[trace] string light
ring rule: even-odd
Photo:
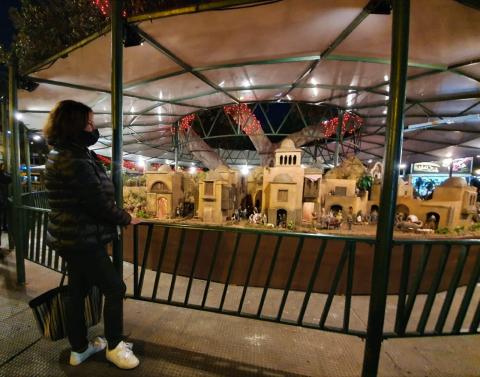
[[[224,106],[224,110],[225,114],[229,115],[235,120],[238,125],[240,125],[241,129],[245,134],[250,135],[256,134],[261,129],[261,125],[257,118],[250,109],[247,104],[242,103],[237,105],[228,105]]]
[[[185,116],[180,120],[179,129],[179,131],[184,132],[186,133],[191,127],[192,124],[195,118],[195,116],[194,114],[190,114]]]
[[[363,119],[358,115],[347,112],[345,112],[343,118],[341,134],[353,134],[357,129],[361,127],[363,123]],[[324,136],[328,138],[337,133],[336,132],[339,120],[338,121],[338,116],[329,120],[322,122]]]
[[[98,8],[100,12],[104,17],[108,17],[110,15],[111,11],[111,1],[109,0],[92,0],[92,4]],[[127,13],[125,9],[122,12],[122,16],[126,18],[127,17]]]

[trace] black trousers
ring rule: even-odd
[[[123,301],[126,290],[126,286],[114,266],[104,247],[92,251],[64,253],[67,264],[67,268],[69,279],[69,296],[67,302],[67,310],[68,322],[67,326],[68,338],[74,352],[83,352],[88,345],[87,334],[84,312],[84,299],[92,286],[96,285],[105,297],[103,314],[105,334],[109,349],[114,349],[122,339],[123,322]]]

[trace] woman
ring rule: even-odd
[[[96,143],[99,137],[99,131],[94,126],[92,109],[81,103],[70,100],[66,100],[58,103],[49,116],[44,132],[48,142],[53,148],[49,154],[46,166],[45,179],[50,209],[47,236],[47,243],[66,260],[69,279],[69,299],[67,303],[68,322],[67,327],[68,336],[72,349],[70,357],[70,365],[78,365],[94,353],[101,351],[108,345],[106,352],[106,358],[120,368],[129,369],[136,367],[140,362],[131,350],[132,345],[122,341],[123,301],[126,289],[125,285],[107,254],[106,244],[118,237],[117,225],[135,224],[139,222],[115,204],[113,185],[95,154],[87,148]],[[105,296],[104,311],[104,326],[106,339],[99,337],[88,343],[84,314],[84,298],[93,284],[97,286]]]

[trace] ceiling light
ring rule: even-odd
[[[388,75],[384,75],[384,81],[389,81],[389,76]]]
[[[247,176],[249,173],[249,169],[248,165],[243,165],[245,166],[242,166],[241,170],[241,174],[245,176]]]
[[[317,82],[315,78],[312,78],[310,82],[312,83],[310,84],[317,85]]]
[[[195,174],[197,172],[197,168],[195,166],[191,166],[189,169],[189,173],[191,174]]]
[[[287,94],[286,97],[288,100],[292,100],[292,97],[291,96]]]
[[[225,81],[221,81],[223,82],[220,82],[218,86],[221,87],[223,87],[225,83]]]
[[[43,138],[39,135],[34,135],[33,138],[33,140],[38,141],[42,139]]]
[[[22,120],[23,118],[23,114],[19,113],[20,112],[15,112],[15,119],[18,120]]]
[[[371,163],[374,161],[371,159],[370,159],[366,162]]]
[[[450,166],[451,162],[452,164],[452,160],[451,158],[447,158],[443,160],[442,161],[442,165],[443,167],[447,167]]]

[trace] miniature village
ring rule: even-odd
[[[286,137],[276,150],[273,166],[253,168],[246,176],[236,169],[220,166],[214,170],[193,174],[183,171],[175,171],[168,165],[163,165],[154,171],[147,170],[143,176],[128,180],[124,186],[124,206],[132,215],[155,221],[180,222],[263,228],[315,233],[330,233],[375,235],[378,218],[382,170],[382,165],[378,162],[369,170],[355,157],[349,157],[338,166],[324,173],[321,169],[301,166],[302,150],[295,147],[293,141]],[[431,200],[416,199],[413,186],[410,181],[399,180],[395,218],[395,231],[401,235],[448,236],[475,236],[480,230],[477,201],[477,188],[469,186],[462,177],[451,177],[434,190]]]

